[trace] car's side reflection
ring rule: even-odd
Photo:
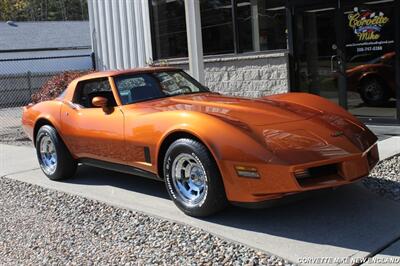
[[[364,64],[352,66],[351,62],[347,63],[349,68],[346,72],[348,88],[348,91],[359,92],[360,97],[367,106],[386,106],[391,98],[396,98],[395,87],[395,52],[389,52]]]

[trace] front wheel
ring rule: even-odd
[[[173,142],[166,152],[164,163],[164,176],[167,189],[170,196],[179,209],[181,209],[185,214],[196,217],[202,217],[211,215],[221,210],[228,205],[221,175],[217,166],[210,153],[204,145],[197,141],[190,139],[180,139]]]
[[[36,150],[39,163],[42,170],[47,177],[52,180],[59,180],[71,177],[75,174],[77,167],[77,162],[73,158],[69,152],[67,148],[60,138],[55,128],[49,125],[43,125],[39,130],[37,134],[36,141]]]

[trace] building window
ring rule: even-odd
[[[231,0],[201,0],[200,3],[202,28],[203,48],[203,52],[205,55],[234,53],[233,24],[232,15]]]
[[[187,48],[187,39],[186,30],[185,13],[184,0],[149,0],[150,4],[151,21],[152,31],[153,55],[154,59],[158,59],[180,57],[187,57],[188,53]]]
[[[258,27],[259,23],[258,14],[258,10],[256,9],[257,12],[254,12],[254,7],[251,5],[257,4],[257,1],[243,0],[236,0],[236,15],[238,40],[237,51],[242,52],[258,51],[261,49],[255,49],[256,45],[252,43],[256,40],[258,41],[259,32]]]
[[[270,50],[287,49],[285,0],[200,0],[203,44],[204,55],[227,54],[264,51]],[[154,55],[155,59],[161,59],[187,56],[187,47],[184,0],[150,0],[150,5]]]
[[[262,0],[257,1],[259,24],[259,38],[260,50],[266,50],[287,49],[287,34],[286,17],[285,0],[270,0],[266,1]]]
[[[286,31],[286,19],[285,0],[236,0],[237,9],[236,14],[237,18],[238,36],[239,43],[238,48],[239,52],[261,51],[270,50],[285,49],[287,48]]]

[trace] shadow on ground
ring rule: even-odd
[[[231,206],[225,211],[204,220],[204,221],[252,232],[259,234],[269,235],[322,245],[320,249],[324,249],[326,245],[371,252],[371,245],[379,247],[400,236],[400,203],[383,199],[368,190],[361,184],[357,183],[334,190],[330,190],[320,194],[295,202],[280,206],[257,210],[240,208]],[[92,185],[102,185],[116,187],[165,199],[169,198],[163,182],[156,181],[81,165],[76,177],[65,182],[77,184]],[[400,256],[400,254],[386,254],[384,255]]]
[[[73,178],[65,180],[64,182],[83,185],[104,185],[111,186],[123,189],[137,192],[165,199],[169,199],[168,193],[165,189],[165,186],[163,182],[154,180],[131,175],[115,172],[107,170],[84,165],[80,165],[78,169],[77,173]]]

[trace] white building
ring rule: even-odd
[[[5,107],[22,105],[30,102],[32,93],[38,89],[50,78],[56,73],[75,70],[88,70],[93,68],[91,40],[88,21],[57,21],[55,22],[0,22],[0,108]]]
[[[257,97],[277,93],[296,91],[315,93],[333,100],[369,123],[400,123],[400,65],[399,61],[400,47],[400,1],[390,0],[331,0],[166,0],[88,0],[91,36],[98,69],[123,69],[142,66],[152,62],[189,69],[189,58],[193,61],[191,73],[201,80],[204,73],[204,83],[214,91],[239,96]],[[366,97],[370,97],[365,89],[375,82],[385,97],[384,104],[367,104]],[[376,70],[374,76],[361,67],[373,62],[386,66],[386,71]],[[357,23],[357,18],[365,18],[371,25]],[[379,16],[380,25],[373,25],[374,16]],[[381,60],[382,56],[393,55],[387,60]]]
[[[92,61],[90,55],[92,51],[91,46],[91,40],[89,26],[89,22],[85,21],[61,21],[49,22],[14,22],[12,23],[0,22],[0,75],[18,74],[30,72],[35,73],[61,72],[68,70],[86,70],[92,68]]]

